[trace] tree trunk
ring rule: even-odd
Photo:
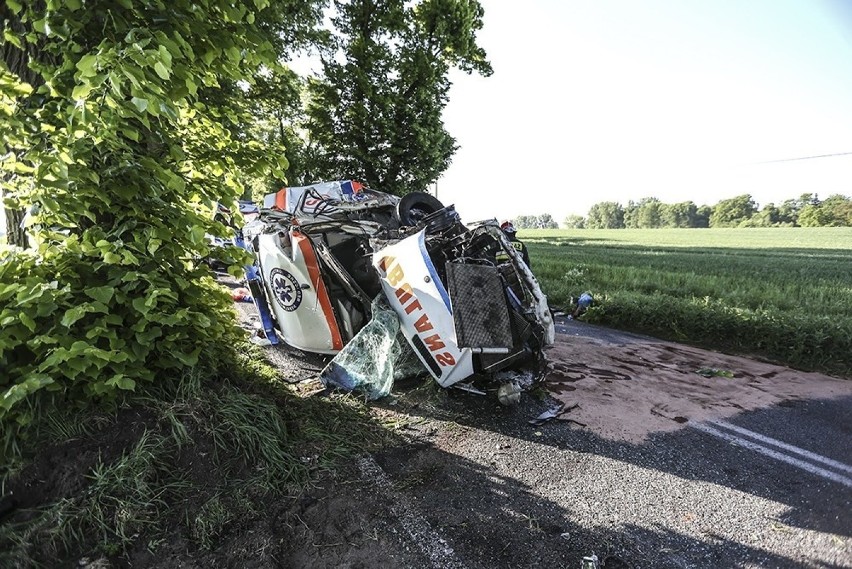
[[[25,214],[24,210],[5,208],[6,228],[6,235],[7,243],[11,245],[16,245],[25,248],[29,246],[28,240],[26,234],[21,226]]]
[[[9,71],[31,85],[34,89],[39,87],[43,82],[43,78],[29,67],[30,60],[38,58],[38,47],[31,44],[25,44],[26,49],[22,50],[7,41],[0,48],[0,56]],[[21,225],[25,213],[24,209],[12,209],[4,207],[6,220],[7,244],[28,247],[28,240]],[[28,31],[20,16],[11,12],[4,2],[0,7],[0,34],[7,29],[17,36],[21,37]],[[3,173],[4,178],[9,174]]]

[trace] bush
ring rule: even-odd
[[[153,261],[134,263],[122,256],[116,263],[108,263],[99,252],[87,255],[78,250],[71,239],[70,246],[41,258],[32,253],[6,250],[0,259],[0,373],[0,422],[4,423],[3,457],[14,448],[17,428],[30,422],[37,403],[43,395],[58,394],[71,401],[111,400],[122,391],[133,390],[139,381],[147,382],[169,377],[176,370],[195,365],[204,346],[213,342],[233,344],[238,335],[231,301],[210,276],[206,268],[186,267],[169,271],[152,268]]]

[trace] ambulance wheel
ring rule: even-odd
[[[431,195],[423,192],[412,192],[402,197],[397,206],[397,216],[401,224],[407,226],[415,226],[428,215],[437,212],[445,207],[438,199]]]

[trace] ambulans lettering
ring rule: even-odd
[[[406,283],[401,286],[395,290],[395,294],[401,305],[408,302],[413,296],[413,292],[410,285]]]
[[[436,356],[436,360],[440,365],[445,366],[455,366],[456,362],[451,353],[444,353]]]
[[[422,339],[430,351],[434,352],[445,347],[445,345],[438,334],[434,334],[430,336]]]
[[[410,284],[406,282],[404,272],[401,266],[394,257],[387,256],[380,259],[378,263],[378,268],[391,286],[395,287],[394,296],[398,301],[405,313],[410,315],[416,311],[423,311],[423,307],[417,298]],[[414,322],[414,327],[418,334],[419,338],[437,363],[442,366],[451,367],[456,365],[456,360],[452,353],[448,352],[434,353],[446,347],[446,344],[439,334],[434,332],[434,327],[427,313],[423,312]]]
[[[422,333],[431,330],[433,327],[426,314],[424,314],[415,322],[414,326],[418,333]]]

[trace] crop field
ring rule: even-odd
[[[711,348],[762,357],[804,369],[814,369],[852,377],[852,228],[751,228],[745,229],[525,230],[518,236],[528,244],[533,268],[554,308],[568,308],[571,297],[589,290],[597,301],[584,320]]]

